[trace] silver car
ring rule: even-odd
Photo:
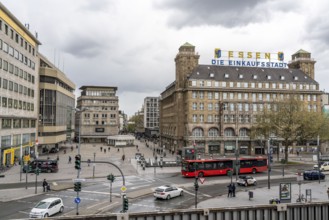
[[[181,196],[183,195],[183,189],[179,188],[178,188],[174,186],[164,185],[166,186],[161,186],[155,189],[154,193],[154,197],[157,198],[166,199],[168,200],[174,197]]]
[[[237,184],[243,186],[247,186],[252,185],[256,186],[257,184],[257,182],[255,178],[251,176],[239,176],[239,179],[237,180]]]
[[[64,210],[64,206],[63,202],[61,198],[49,198],[41,201],[32,209],[29,215],[30,218],[46,218],[53,215],[57,213],[62,213]]]

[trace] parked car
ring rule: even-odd
[[[61,198],[48,198],[41,201],[34,207],[32,209],[29,214],[29,218],[46,218],[53,215],[57,213],[62,213],[64,210],[64,206],[63,202]]]
[[[247,186],[252,185],[256,186],[257,184],[257,182],[255,178],[251,176],[242,175],[241,177],[240,175],[238,181],[237,179],[237,184],[243,186]]]
[[[154,197],[157,198],[166,199],[168,200],[174,197],[181,196],[183,195],[183,190],[182,188],[178,188],[174,186],[165,185],[163,186],[157,187],[154,192]]]
[[[58,161],[56,160],[47,160],[37,159],[39,160],[35,160],[29,163],[29,165],[25,165],[23,168],[23,172],[34,172],[36,168],[39,168],[40,170],[40,172],[45,172],[49,173],[54,172],[58,172]]]
[[[59,148],[55,147],[54,147],[50,149],[49,153],[55,153],[59,152]]]
[[[308,171],[304,171],[303,174],[303,179],[306,180],[317,180],[319,179],[319,175],[321,180],[325,179],[325,175],[320,171],[316,170],[310,170]]]

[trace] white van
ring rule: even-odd
[[[41,201],[32,209],[29,215],[30,218],[46,218],[55,214],[59,212],[60,213],[62,213],[64,210],[64,206],[63,202],[61,198],[49,198]]]

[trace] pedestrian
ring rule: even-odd
[[[73,150],[73,146],[71,146],[71,153]]]
[[[232,197],[232,184],[230,184],[226,187],[228,187],[228,193],[227,197]]]
[[[106,149],[104,149],[104,153],[106,153]]]
[[[59,155],[57,155],[57,161],[59,161]]]
[[[43,187],[43,192],[44,192],[48,191],[48,187],[47,189],[48,186],[48,184],[45,178],[42,185]]]
[[[101,153],[103,149],[101,145],[100,149]]]
[[[122,159],[124,162],[125,158],[125,155],[122,155]]]
[[[327,192],[328,196],[328,200],[329,198],[329,188],[328,186]]]
[[[117,151],[118,152],[121,150],[118,148]]]
[[[69,158],[68,163],[71,164],[72,159],[70,155]]]
[[[88,166],[89,168],[91,161],[90,159],[89,159],[87,160]]]
[[[112,148],[108,147],[108,151],[110,151],[110,149]]]
[[[234,198],[235,196],[235,190],[236,188],[234,182],[232,185],[232,192]]]

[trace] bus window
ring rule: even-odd
[[[208,163],[204,163],[204,169],[207,170],[212,170],[217,169],[217,163],[215,162],[206,162]]]

